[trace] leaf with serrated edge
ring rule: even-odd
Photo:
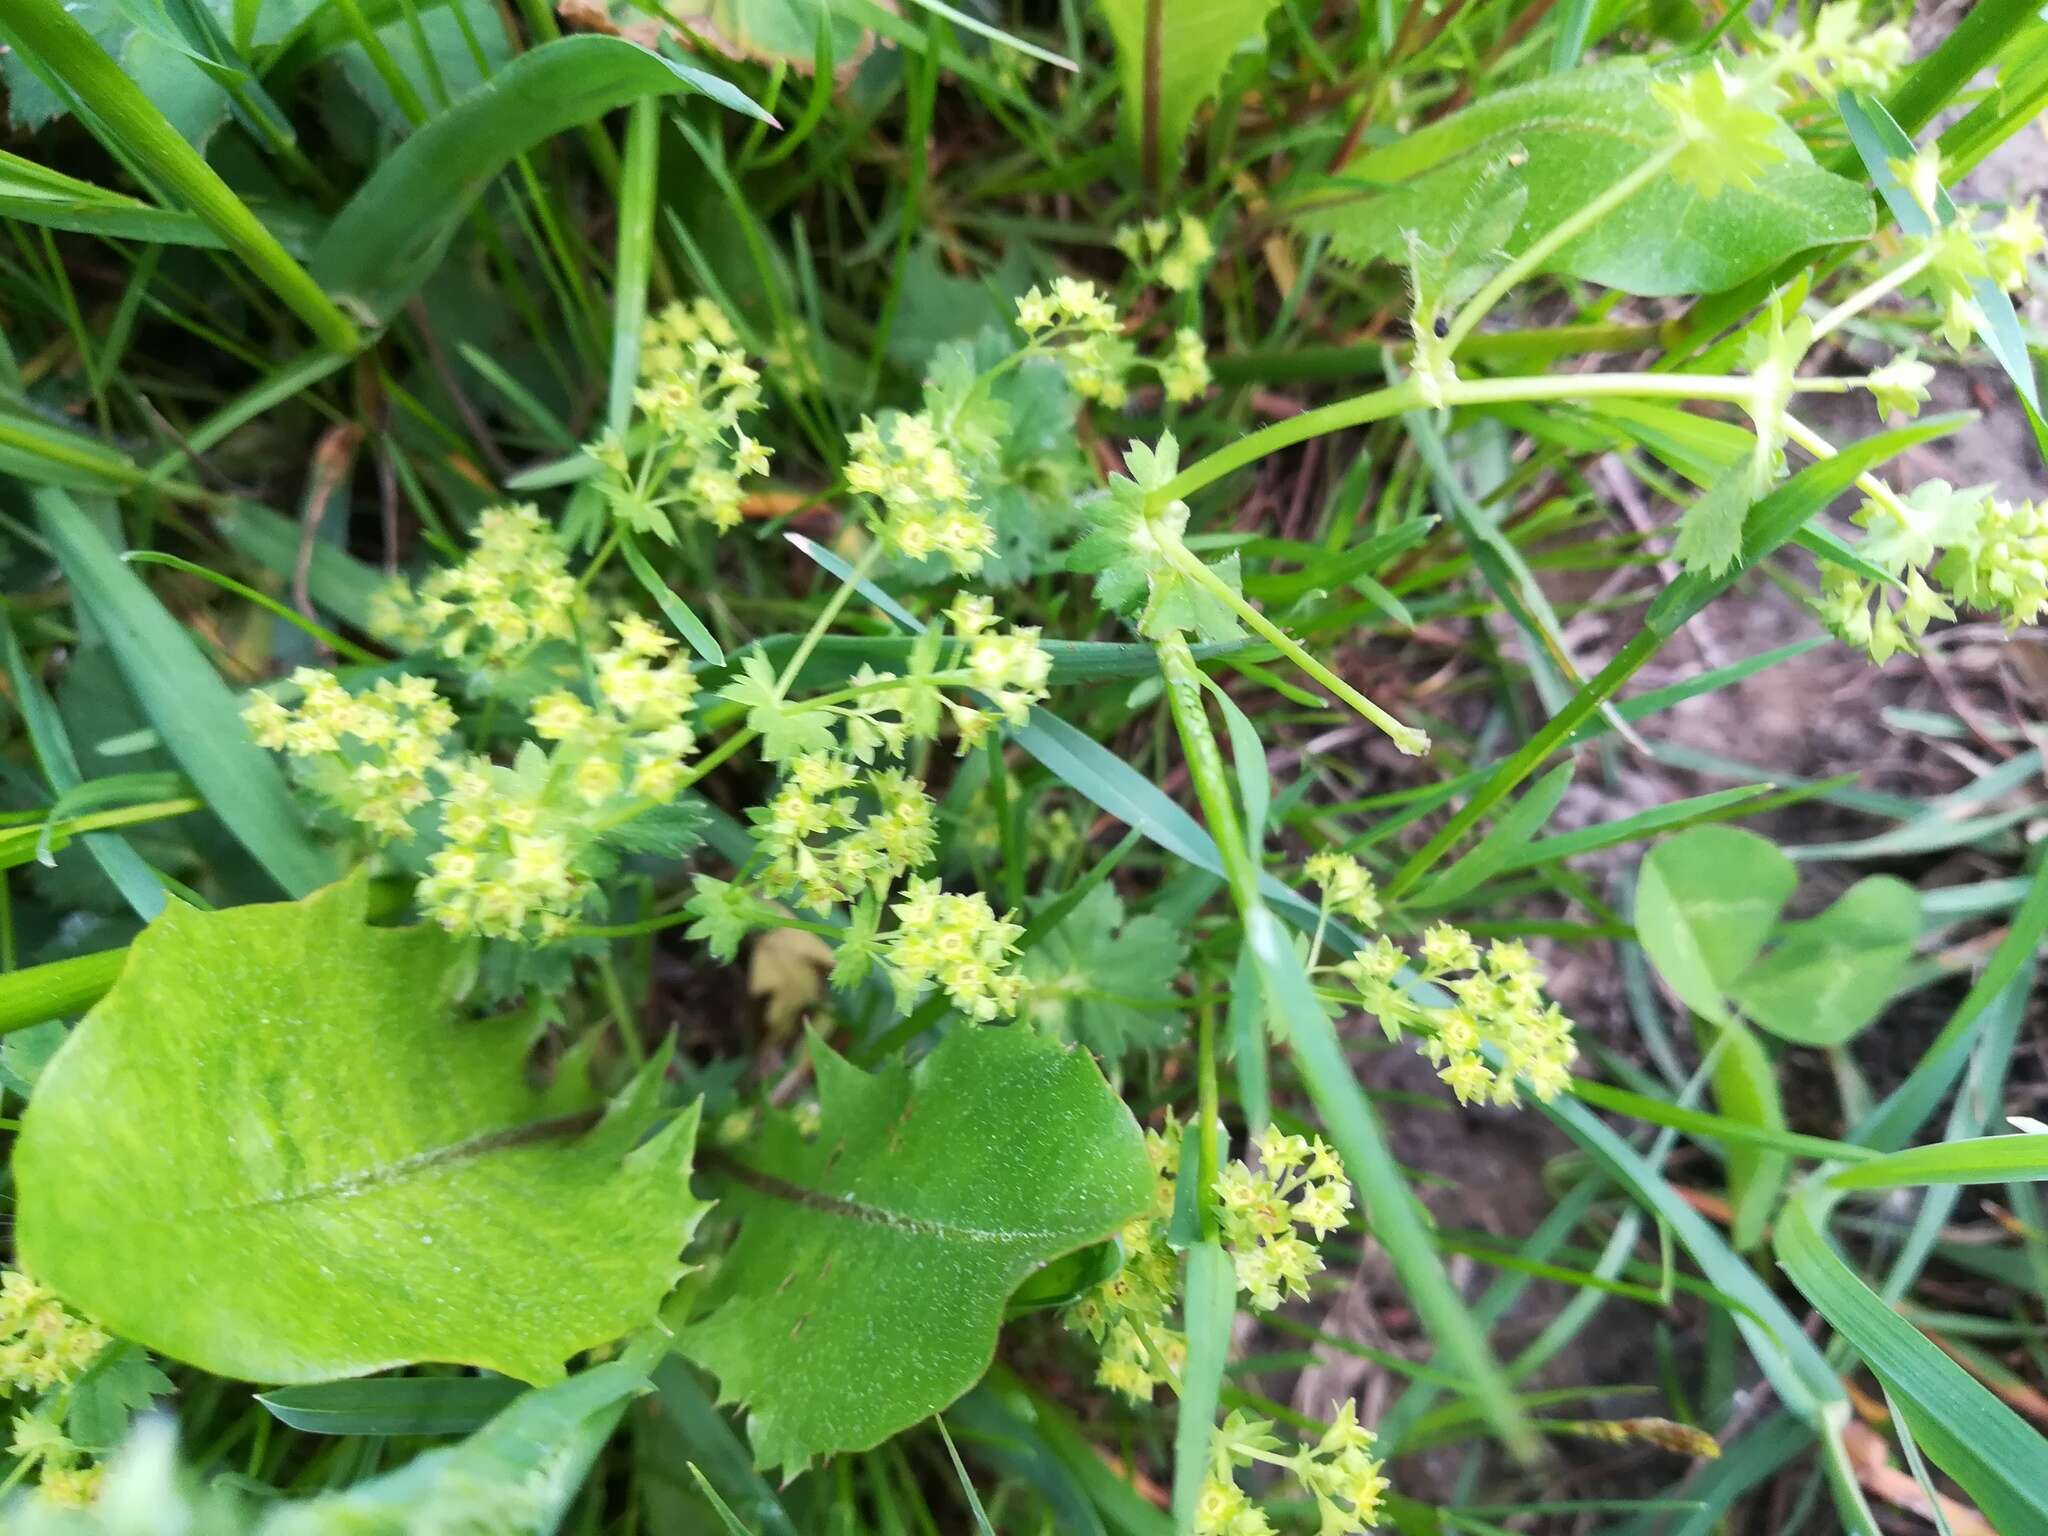
[[[135,941],[119,981],[72,1034],[42,1075],[15,1150],[19,1251],[28,1270],[114,1333],[217,1374],[272,1383],[313,1382],[423,1361],[471,1364],[536,1382],[559,1379],[565,1359],[649,1322],[680,1271],[679,1254],[704,1208],[687,1187],[695,1110],[656,1130],[659,1062],[606,1105],[570,1070],[543,1092],[525,1077],[530,1030],[512,1021],[462,1022],[452,1011],[468,948],[436,929],[368,927],[365,882],[354,878],[299,902],[202,913],[175,903]]]
[[[1105,1237],[1144,1208],[1153,1181],[1139,1128],[1089,1056],[1024,1029],[960,1026],[913,1069],[895,1065],[869,1076],[814,1038],[812,1055],[822,1110],[820,1134],[808,1142],[780,1121],[725,1169],[743,1230],[719,1269],[713,1311],[681,1332],[679,1348],[719,1377],[722,1399],[746,1404],[757,1464],[797,1469],[816,1456],[868,1448],[946,1406],[976,1383],[992,1357],[1005,1303],[1028,1273],[1049,1260]]]
[[[1056,1037],[1077,1039],[1110,1060],[1139,1047],[1157,1046],[1186,1033],[1173,986],[1184,962],[1185,947],[1173,926],[1152,914],[1126,917],[1123,904],[1111,887],[1097,886],[1044,940],[1025,954],[1022,967],[1031,985],[1028,1008],[1032,1022]]]

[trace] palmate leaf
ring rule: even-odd
[[[1049,1260],[1103,1238],[1144,1208],[1153,1180],[1138,1127],[1087,1054],[1020,1029],[960,1026],[914,1069],[891,1066],[871,1077],[814,1039],[812,1053],[822,1111],[822,1128],[812,1141],[778,1121],[727,1170],[743,1229],[718,1272],[713,1310],[681,1334],[680,1350],[718,1375],[722,1398],[746,1405],[757,1464],[798,1469],[815,1456],[868,1448],[946,1406],[976,1383],[992,1356],[1006,1301],[1029,1272]]]
[[[1107,884],[1094,888],[1044,940],[1024,954],[1023,970],[1030,983],[1029,1014],[1033,1023],[1060,1038],[1078,1041],[1111,1060],[1135,1049],[1159,1045],[1184,1037],[1187,1030],[1172,986],[1184,963],[1185,947],[1175,929],[1162,918],[1145,914],[1126,919],[1122,902]]]
[[[1297,217],[1300,228],[1332,234],[1338,251],[1353,260],[1403,260],[1410,236],[1440,248],[1482,184],[1526,187],[1527,201],[1506,249],[1517,254],[1637,166],[1674,134],[1670,119],[1649,88],[1672,73],[1625,59],[1550,76],[1502,91],[1351,163],[1341,181]],[[1873,225],[1869,197],[1856,183],[1817,168],[1797,137],[1781,126],[1771,141],[1783,157],[1763,168],[1751,188],[1726,188],[1706,199],[1668,174],[1551,258],[1543,268],[1645,296],[1715,291],[1734,286],[1803,249],[1867,238]]]
[[[1208,643],[1225,643],[1243,635],[1237,615],[1212,592],[1190,579],[1182,562],[1191,558],[1182,543],[1190,509],[1178,499],[1154,510],[1147,495],[1166,486],[1178,472],[1179,448],[1170,431],[1153,448],[1133,441],[1124,453],[1130,475],[1111,475],[1108,494],[1087,504],[1088,532],[1070,549],[1069,569],[1095,575],[1094,594],[1103,606],[1128,618],[1139,634],[1151,639],[1185,631]],[[1235,553],[1209,568],[1231,590],[1241,588],[1238,558]]]
[[[120,978],[42,1073],[15,1150],[19,1251],[26,1266],[69,1302],[124,1338],[222,1375],[280,1384],[329,1379],[425,1360],[477,1365],[536,1382],[559,1378],[566,1358],[648,1322],[680,1271],[679,1254],[704,1207],[687,1188],[695,1112],[655,1130],[657,1066],[606,1105],[569,1069],[543,1092],[525,1076],[529,1029],[511,1021],[461,1022],[451,1008],[470,963],[466,947],[435,929],[367,927],[365,884],[353,879],[300,902],[201,913],[175,903],[136,940]]]

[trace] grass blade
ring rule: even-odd
[[[51,786],[63,800],[84,784],[72,746],[54,703],[27,664],[11,625],[0,622],[0,648],[4,648],[5,669],[36,756]],[[161,879],[118,833],[103,832],[86,835],[87,849],[130,907],[146,923],[162,910],[166,897]]]
[[[1209,1466],[1209,1449],[1214,1432],[1235,1309],[1235,1273],[1219,1242],[1212,1238],[1193,1245],[1188,1251],[1183,1319],[1187,1344],[1186,1361],[1180,1384],[1179,1415],[1175,1441],[1172,1505],[1176,1529],[1184,1534],[1193,1528],[1195,1509]]]
[[[334,878],[332,858],[307,838],[299,811],[273,758],[247,738],[234,697],[208,659],[64,492],[45,487],[33,493],[40,528],[52,546],[80,605],[101,627],[128,687],[169,751],[221,821],[286,893],[301,897]]]
[[[1848,1267],[1821,1230],[1832,1199],[1822,1187],[1811,1186],[1788,1204],[1778,1224],[1775,1252],[1794,1285],[1859,1355],[1902,1409],[1923,1452],[1961,1485],[1999,1531],[2048,1531],[2048,1442],[1884,1302]]]
[[[362,343],[357,327],[162,113],[60,0],[10,0],[0,33],[61,81],[88,109],[92,125],[116,153],[129,156],[180,197],[317,336],[330,351],[353,354]]]
[[[2027,1133],[1979,1137],[1913,1147],[1840,1170],[1827,1179],[1830,1189],[1861,1191],[1937,1185],[1987,1183],[2048,1178],[2048,1133]]]
[[[724,666],[726,658],[722,647],[684,601],[655,571],[630,534],[621,536],[619,548],[632,574],[659,606],[670,622],[704,661],[714,666]]]
[[[518,156],[554,135],[644,97],[694,92],[754,118],[765,115],[733,87],[716,76],[672,62],[616,36],[580,35],[552,41],[521,55],[487,81],[429,119],[386,159],[337,215],[313,252],[310,270],[327,287],[381,322],[396,312],[437,267],[456,229],[496,174]]]
[[[605,422],[611,431],[622,434],[629,424],[639,366],[640,334],[647,307],[647,295],[653,255],[654,213],[659,166],[660,104],[657,97],[642,97],[629,108],[618,205],[618,219],[613,294],[613,342]]]

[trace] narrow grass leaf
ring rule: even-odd
[[[1847,1399],[1834,1370],[1762,1279],[1676,1191],[1662,1174],[1577,1100],[1563,1096],[1537,1107],[1624,1186],[1647,1211],[1664,1225],[1694,1260],[1709,1283],[1742,1305],[1732,1318],[1763,1373],[1786,1404],[1817,1432],[1830,1433],[1833,1421],[1847,1412]]]
[[[660,99],[644,96],[630,105],[617,205],[618,228],[614,263],[612,348],[605,423],[612,432],[623,433],[633,413],[633,392],[639,375],[640,335],[647,306],[647,290],[653,258],[655,204],[659,166]]]
[[[671,624],[703,661],[713,666],[723,666],[726,659],[723,649],[686,603],[655,571],[630,534],[620,536],[620,550],[631,572],[643,588],[655,601]]]
[[[1861,1358],[1903,1410],[1922,1451],[1958,1483],[1999,1531],[2048,1531],[2048,1442],[1890,1307],[1854,1273],[1825,1236],[1822,1225],[1833,1202],[1821,1188],[1812,1187],[1787,1205],[1777,1226],[1776,1256],[1795,1286]]]
[[[551,40],[521,55],[481,85],[438,112],[389,155],[337,215],[313,252],[311,270],[326,287],[380,322],[395,313],[437,267],[458,225],[495,175],[519,155],[566,129],[580,125],[646,96],[694,92],[751,117],[766,117],[744,95],[715,75],[668,60],[619,37],[579,35]]]
[[[227,828],[285,892],[306,895],[333,877],[333,859],[306,837],[301,816],[276,762],[246,736],[234,697],[193,641],[114,551],[82,511],[60,490],[44,487],[34,493],[40,528],[55,550],[78,603],[101,628],[135,700],[154,725],[164,745]]]
[[[2032,1132],[1981,1137],[1913,1147],[1839,1170],[1828,1178],[1829,1187],[1839,1190],[1870,1190],[1939,1185],[2030,1181],[2048,1178],[2048,1133]]]
[[[1178,1424],[1175,1437],[1172,1506],[1176,1530],[1184,1536],[1194,1529],[1196,1504],[1209,1469],[1209,1449],[1215,1426],[1235,1307],[1235,1272],[1220,1243],[1212,1238],[1195,1244],[1187,1253],[1183,1317],[1187,1343],[1186,1364],[1181,1378]]]
[[[26,224],[117,239],[212,248],[221,247],[221,237],[202,220],[189,213],[160,208],[88,183],[0,150],[0,215]]]
[[[77,790],[84,782],[60,714],[39,679],[28,666],[11,625],[0,620],[0,647],[4,647],[5,670],[32,747],[48,783],[61,797]],[[84,839],[89,853],[134,912],[147,923],[162,910],[166,897],[162,881],[121,835],[110,831],[90,834]]]
[[[693,1469],[729,1503],[737,1506],[761,1536],[796,1536],[796,1528],[770,1484],[755,1470],[749,1451],[700,1384],[688,1363],[673,1355],[655,1369],[652,1378],[662,1413],[668,1418],[691,1455]]]
[[[464,1435],[479,1428],[529,1389],[526,1384],[499,1376],[439,1376],[435,1377],[386,1377],[288,1387],[257,1394],[256,1399],[275,1419],[293,1429],[321,1435]]]
[[[1412,899],[1417,906],[1442,906],[1455,902],[1509,866],[1550,819],[1573,780],[1573,766],[1568,760],[1547,773],[1501,817],[1478,844],[1418,891]]]

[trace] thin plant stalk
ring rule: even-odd
[[[20,46],[60,79],[89,108],[97,126],[119,139],[122,148],[189,206],[284,304],[305,321],[324,346],[338,353],[359,351],[362,337],[355,323],[339,308],[81,24],[56,0],[11,0],[4,25]]]
[[[1418,1202],[1398,1170],[1378,1119],[1344,1056],[1334,1025],[1315,995],[1298,957],[1260,891],[1261,870],[1246,842],[1224,759],[1204,706],[1200,674],[1185,636],[1176,631],[1156,645],[1169,704],[1193,788],[1221,859],[1230,896],[1268,993],[1285,1021],[1299,1072],[1421,1320],[1464,1378],[1477,1406],[1517,1456],[1531,1461],[1539,1450],[1505,1375],[1448,1278],[1428,1234]]]

